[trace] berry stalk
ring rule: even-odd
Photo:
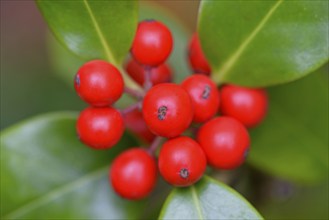
[[[153,141],[149,147],[148,151],[151,155],[155,155],[155,153],[158,147],[164,139],[163,137],[157,136]]]

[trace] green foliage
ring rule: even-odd
[[[274,1],[233,1],[202,1],[200,10],[198,28],[203,49],[212,66],[213,78],[217,83],[227,82],[254,87],[267,86],[291,81],[302,77],[315,70],[328,61],[328,53],[329,1],[286,1],[282,0]]]
[[[328,80],[325,76],[328,70],[328,65],[311,75],[298,81],[280,86],[269,88],[269,112],[263,124],[251,131],[252,141],[249,162],[258,168],[274,175],[300,183],[312,183],[319,182],[328,177],[329,166],[328,163],[328,100]]]
[[[327,195],[329,195],[329,182],[326,181],[320,185],[309,187],[293,187],[291,184],[290,186],[286,183],[280,186],[281,185],[274,186],[274,190],[262,203],[259,207],[259,209],[266,219],[329,219],[329,214],[328,210],[329,204]],[[282,194],[286,192],[286,195]]]
[[[39,8],[53,33],[60,42],[72,52],[86,60],[97,59],[103,59],[113,64],[120,69],[123,61],[131,46],[137,26],[138,18],[138,3],[135,1],[90,1],[86,0],[76,1],[56,1],[36,0]],[[126,84],[137,89],[140,87],[121,71]]]
[[[108,151],[94,151],[83,145],[77,140],[75,128],[76,112],[62,112],[39,116],[5,130],[1,132],[1,202],[1,218],[8,219],[28,218],[33,219],[55,218],[122,219],[154,218],[158,209],[158,205],[166,192],[167,185],[161,184],[151,199],[135,202],[124,201],[115,195],[108,183],[107,174],[111,161],[120,151],[137,144],[134,138],[126,134],[117,146]],[[203,48],[213,68],[213,77],[217,83],[227,82],[250,86],[267,86],[291,81],[303,77],[328,61],[328,1],[273,1],[202,1],[200,11],[198,28]],[[134,1],[55,1],[37,0],[37,4],[50,28],[61,45],[51,39],[50,46],[53,65],[58,76],[72,86],[74,75],[83,62],[92,59],[104,59],[113,63],[122,71],[122,65],[131,45],[137,25],[138,19],[153,18],[163,21],[172,31],[174,38],[174,50],[169,61],[174,70],[175,82],[179,82],[189,74],[186,59],[186,50],[188,33],[180,23],[163,9],[144,3],[140,5],[140,14],[138,18],[138,4]],[[317,73],[296,82],[280,86],[269,88],[270,103],[268,116],[264,123],[251,131],[252,143],[248,162],[267,173],[300,183],[318,183],[328,176],[328,80],[323,73],[327,71],[328,65]],[[227,186],[205,176],[200,182],[188,188],[175,188],[166,200],[160,215],[160,219],[262,219],[261,215],[239,194]],[[123,73],[128,86],[135,87],[134,83]],[[118,106],[125,106],[130,100],[124,97]],[[152,206],[152,215],[144,214],[150,212]],[[273,210],[265,206],[264,210]]]
[[[139,6],[140,13],[139,14],[139,20],[149,19],[151,18],[156,19],[166,24],[172,32],[174,40],[174,47],[172,53],[169,58],[168,63],[172,68],[175,82],[181,82],[186,76],[190,74],[188,66],[186,52],[187,48],[188,32],[182,23],[173,16],[167,11],[158,6],[141,2]],[[52,65],[55,71],[55,74],[70,86],[73,87],[73,80],[74,76],[81,65],[88,60],[80,57],[75,56],[67,50],[55,39],[51,36],[49,36],[49,48],[51,59]]]
[[[189,187],[181,188],[175,188],[168,197],[161,212],[159,219],[225,219],[262,219],[261,215],[240,195],[235,191],[226,185],[216,181],[206,176],[204,176],[198,183]]]
[[[37,4],[49,26],[56,37],[60,42],[77,55],[89,59],[104,59],[116,65],[120,65],[129,50],[136,30],[138,18],[138,3],[135,1],[90,1],[86,0],[78,1],[53,1],[37,0]]]
[[[87,218],[91,219],[98,218],[115,219],[130,218],[134,219],[139,217],[146,202],[130,202],[119,198],[108,185],[107,174],[111,160],[121,151],[135,144],[134,139],[126,134],[119,143],[112,149],[105,151],[97,151],[90,149],[78,141],[75,129],[76,113],[70,112],[62,112],[43,115],[14,126],[1,132],[1,202],[1,219],[14,219],[23,218],[27,219],[62,218]]]

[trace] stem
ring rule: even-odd
[[[137,102],[131,105],[124,109],[120,110],[121,114],[124,115],[136,109],[140,109],[141,107],[141,101],[140,101],[138,102]]]
[[[154,155],[158,147],[164,138],[159,136],[157,136],[153,141],[149,147],[148,152],[152,155]]]
[[[152,67],[150,66],[145,66],[144,69],[145,70],[144,73],[144,90],[147,91],[152,87],[151,74]]]
[[[142,99],[144,96],[144,92],[137,90],[127,87],[125,87],[124,90],[124,92],[128,94],[137,99]]]

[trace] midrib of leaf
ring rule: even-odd
[[[87,0],[83,0],[85,6],[91,18],[93,24],[95,28],[97,34],[103,46],[107,60],[107,61],[117,65],[115,65],[119,70],[122,74],[125,84],[134,89],[141,91],[141,87],[130,78],[121,67],[118,63],[116,63],[114,57],[111,52],[110,48],[106,41],[102,31],[93,13]]]
[[[218,71],[216,74],[213,74],[213,78],[216,83],[222,83],[223,80],[229,72],[239,59],[242,54],[246,49],[248,46],[256,36],[261,30],[273,14],[283,1],[284,0],[279,0],[274,4],[268,12],[259,23],[256,27],[250,34],[240,45],[237,49],[223,65]]]
[[[102,177],[103,176],[105,176],[108,170],[108,166],[104,167],[103,167],[85,175],[74,181],[66,184],[45,194],[44,195],[26,203],[2,217],[2,219],[15,219],[19,218],[32,211],[54,200],[59,198],[67,193],[76,189],[90,182]]]
[[[197,196],[197,191],[196,193],[195,187],[193,184],[190,188],[191,190],[193,201],[195,205],[198,216],[198,219],[201,220],[206,219],[203,216],[202,209],[201,211],[201,206],[199,202],[199,200]]]
[[[103,46],[107,60],[111,63],[115,63],[115,61],[113,56],[110,50],[110,48],[106,41],[104,36],[98,23],[93,13],[87,0],[83,0],[85,6],[92,21],[92,23],[94,26],[97,34]]]

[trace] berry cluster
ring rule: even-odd
[[[144,88],[144,93],[133,90],[124,86],[124,81],[118,69],[110,63],[100,60],[96,60],[85,63],[78,71],[75,77],[74,86],[79,96],[91,106],[81,112],[77,122],[77,133],[82,142],[95,149],[105,149],[113,147],[121,138],[125,127],[138,135],[141,139],[150,144],[149,148],[133,147],[117,156],[113,162],[109,174],[109,178],[113,188],[120,196],[129,199],[139,199],[148,195],[155,185],[158,171],[167,182],[175,186],[188,186],[198,181],[205,172],[207,164],[215,168],[224,169],[234,169],[243,163],[249,148],[250,140],[247,128],[253,127],[260,123],[266,114],[267,106],[267,97],[264,90],[245,88],[233,85],[225,85],[218,89],[216,84],[209,78],[211,69],[202,51],[199,41],[198,36],[194,34],[189,45],[189,61],[195,74],[188,77],[180,84],[171,83],[172,73],[170,66],[164,63],[173,49],[173,38],[169,29],[163,23],[153,20],[146,20],[139,23],[133,44],[130,51],[132,58],[126,63],[125,68],[128,74],[139,84]],[[137,102],[125,109],[119,110],[111,106],[121,97],[123,91],[137,98]],[[156,151],[160,144],[160,152]],[[215,116],[218,112],[222,116]]]

